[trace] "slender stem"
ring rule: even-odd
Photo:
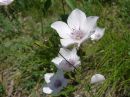
[[[41,16],[41,29],[42,37],[44,33],[43,28],[43,18]]]
[[[81,2],[83,6],[83,7],[85,11],[85,3],[84,5],[85,1],[83,0],[81,0]]]
[[[8,10],[8,6],[5,6],[4,8],[7,16],[10,20],[10,14]]]
[[[62,6],[64,14],[65,16],[65,11],[64,0],[62,0]]]
[[[40,6],[40,9],[38,11],[40,14],[41,26],[41,35],[43,36],[44,35],[43,24],[43,15],[44,17],[43,12]]]

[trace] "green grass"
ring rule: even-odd
[[[13,97],[50,97],[42,93],[42,89],[44,82],[43,77],[45,73],[50,72],[55,72],[56,68],[53,63],[51,63],[52,58],[54,58],[59,50],[59,37],[57,33],[52,29],[49,25],[57,20],[62,20],[66,21],[66,16],[76,7],[81,9],[85,12],[87,16],[99,16],[98,25],[105,28],[105,34],[103,38],[97,42],[93,42],[89,41],[83,44],[79,52],[82,61],[82,65],[79,69],[79,72],[66,74],[66,78],[74,79],[69,81],[69,85],[57,96],[60,97],[74,97],[74,95],[79,95],[83,97],[130,97],[130,28],[129,30],[130,24],[129,18],[130,10],[130,6],[129,8],[130,0],[118,0],[108,2],[107,0],[83,0],[75,2],[64,2],[65,13],[64,13],[62,1],[56,1],[52,0],[51,4],[45,0],[42,1],[38,0],[33,0],[30,2],[24,0],[20,2],[17,0],[7,8],[0,7],[1,11],[0,16],[0,97],[5,97],[11,93]],[[102,85],[91,85],[90,80],[91,76],[96,73],[100,73],[105,76],[106,80]],[[25,7],[29,5],[32,7]],[[11,91],[9,93],[8,89]],[[13,89],[13,91],[10,90]],[[96,92],[93,91],[96,90]]]

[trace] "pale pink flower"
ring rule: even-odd
[[[66,23],[61,21],[57,21],[52,24],[51,25],[52,28],[55,29],[61,38],[60,41],[63,47],[67,47],[74,44],[77,44],[78,48],[79,47],[81,43],[90,38],[91,38],[90,36],[95,33],[95,31],[100,33],[101,31],[101,33],[104,32],[104,29],[97,28],[100,29],[101,30],[95,30],[97,29],[96,23],[98,19],[98,17],[96,16],[92,16],[86,17],[85,13],[78,9],[76,9],[72,11],[67,20],[67,25]]]
[[[11,4],[14,0],[0,0],[0,5],[7,5]]]
[[[76,48],[74,48],[71,50],[66,49],[64,48],[60,48],[59,54],[60,53],[58,56],[59,57],[54,58],[52,61],[56,66],[58,69],[61,69],[65,71],[72,71],[76,68],[81,64],[79,56],[78,57]]]
[[[55,73],[57,74],[51,73],[46,73],[44,76],[45,82],[48,84],[44,85],[43,90],[44,93],[49,94],[56,94],[62,90],[60,89],[62,89],[67,86],[67,79],[64,78],[64,76],[63,71],[59,70]]]

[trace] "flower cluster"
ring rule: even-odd
[[[0,5],[7,5],[11,4],[14,0],[0,0]]]
[[[44,75],[44,78],[47,84],[43,87],[43,92],[49,94],[54,93],[58,93],[62,88],[67,86],[67,81],[64,77],[64,72],[67,72],[72,71],[77,68],[77,67],[81,65],[80,57],[77,54],[77,49],[75,48],[79,48],[82,43],[89,39],[97,41],[98,40],[104,35],[104,28],[98,28],[96,22],[97,24],[98,17],[96,16],[92,16],[86,17],[85,13],[78,9],[76,9],[72,11],[67,20],[67,23],[61,21],[57,21],[51,24],[51,27],[56,30],[59,35],[61,39],[60,40],[61,44],[63,47],[62,49],[61,47],[57,57],[55,57],[52,61],[58,69],[56,73],[48,73]],[[101,82],[101,81],[105,80],[104,76],[100,74],[95,74],[91,79],[91,83]],[[66,48],[70,47],[68,46],[73,46],[73,48],[71,50]]]

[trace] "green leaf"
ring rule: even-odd
[[[128,55],[130,55],[130,52],[128,52]]]
[[[85,84],[85,89],[86,91],[90,91],[91,89],[91,87],[88,83],[86,86]]]
[[[71,9],[75,9],[76,7],[76,0],[65,0],[68,5]]]

